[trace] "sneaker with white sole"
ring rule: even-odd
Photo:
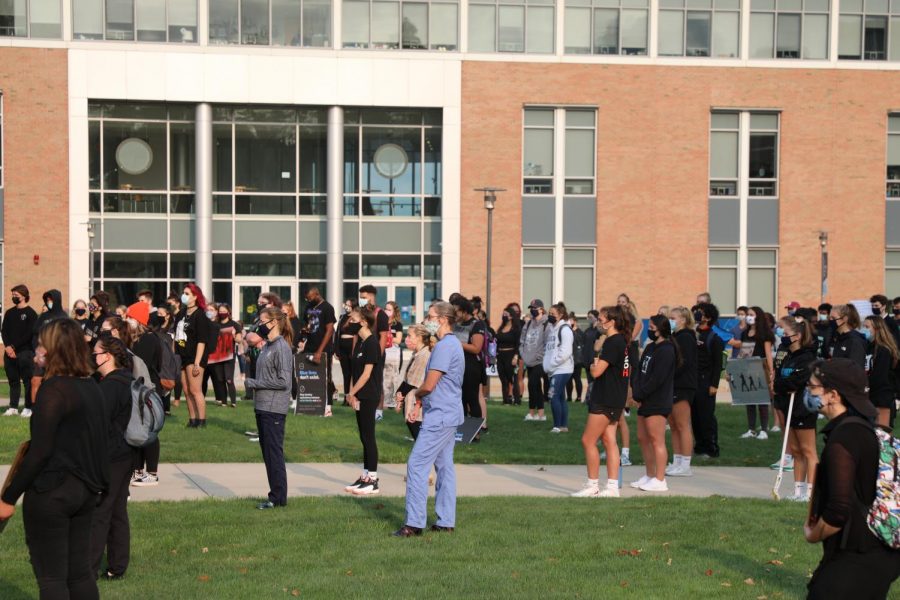
[[[809,501],[809,497],[804,494],[799,495],[797,494],[793,494],[783,499],[793,502],[804,503]]]
[[[344,490],[346,492],[351,493],[357,488],[365,482],[365,479],[361,476],[354,482],[345,487]]]
[[[768,436],[765,430],[760,430],[756,437],[756,439],[761,440],[763,441],[768,439]]]
[[[670,475],[680,467],[680,465],[676,465],[675,463],[672,463],[666,466],[665,473],[666,475]]]
[[[644,475],[639,479],[630,483],[630,487],[637,489],[640,489],[644,485],[652,479],[648,476]]]
[[[330,406],[326,406],[324,412],[323,417],[331,417],[333,416],[332,407]]]
[[[597,485],[593,485],[589,483],[585,483],[584,487],[580,490],[576,492],[570,494],[571,497],[580,498],[588,498],[599,497],[600,493],[599,487]]]
[[[255,436],[253,437],[249,437],[248,440],[249,442],[254,443],[258,443],[259,441],[259,437]]]
[[[30,418],[32,415],[32,410],[27,408],[24,408],[20,416],[23,418]]]
[[[377,479],[368,478],[351,492],[355,495],[376,495],[380,493],[379,487]]]
[[[769,430],[770,433],[779,433],[783,430],[777,425],[773,425]]]
[[[777,461],[771,464],[769,468],[772,470],[779,470],[780,467],[785,471],[794,471],[794,463],[793,458],[789,459],[785,458],[782,467],[781,461]]]
[[[130,485],[134,485],[134,482],[140,480],[143,476],[143,471],[141,470],[135,470],[133,473],[130,481]]]
[[[620,498],[620,492],[618,488],[607,487],[600,491],[597,497],[606,498]]]
[[[685,465],[681,465],[675,469],[671,472],[667,471],[666,475],[674,477],[692,477],[693,473],[691,467]]]
[[[558,427],[553,427],[550,431],[550,433],[556,434],[561,433],[561,429]]]
[[[655,478],[652,478],[644,484],[639,487],[640,490],[650,492],[664,492],[668,491],[668,487],[666,481],[664,480],[661,481]]]
[[[742,439],[756,438],[757,436],[756,432],[751,429],[746,432],[739,437]]]
[[[524,420],[525,421],[533,421],[537,420],[535,416],[533,414],[529,413],[525,415]]]
[[[536,418],[537,421],[545,422],[547,419],[547,417],[545,415],[542,415],[537,417]]]
[[[624,467],[631,466],[633,464],[629,456],[621,455],[620,456],[620,466]]]
[[[139,479],[134,481],[132,485],[136,487],[147,487],[154,486],[158,485],[159,479],[158,475],[155,475],[150,473],[146,473]]]
[[[3,414],[3,416],[18,416],[19,414],[17,408],[13,408],[9,407]]]

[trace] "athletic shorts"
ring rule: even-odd
[[[638,409],[638,416],[643,417],[657,416],[668,417],[672,411],[672,406],[653,406],[655,405],[647,406],[641,404]]]
[[[801,416],[792,415],[790,427],[791,429],[800,430],[815,430],[817,425],[818,412],[814,414],[809,414]]]
[[[588,402],[588,410],[590,414],[607,416],[610,423],[617,423],[621,417],[625,407],[612,407]]]
[[[873,405],[877,408],[892,409],[895,405],[895,400],[892,393],[877,393],[875,394],[870,394],[870,399]]]
[[[676,390],[674,396],[674,403],[685,401],[692,405],[694,400],[695,392],[684,390]]]

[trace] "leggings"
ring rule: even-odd
[[[234,372],[235,364],[234,357],[230,360],[209,365],[208,369],[211,374],[216,401],[223,404],[227,403],[229,399],[232,405],[236,405],[236,391],[234,381]]]
[[[465,367],[464,376],[462,384],[462,399],[464,415],[481,418],[482,414],[479,399],[479,388],[482,382],[482,367],[480,363],[470,362],[467,359]]]
[[[157,473],[158,469],[160,453],[160,443],[158,437],[154,442],[144,447],[135,449],[135,453],[134,470],[145,470],[150,473]]]
[[[515,350],[498,351],[497,362],[497,371],[501,386],[501,391],[504,404],[521,404],[521,391],[518,384],[515,368],[512,362],[516,354]],[[512,397],[510,397],[509,388],[511,384],[512,388]]]
[[[352,368],[350,359],[342,356],[338,358],[341,369],[343,384],[343,390],[345,397],[351,385],[351,380]]]
[[[762,430],[765,431],[768,429],[769,421],[769,405],[751,405],[746,407],[749,430],[750,429],[755,431],[757,422],[756,416],[757,416],[756,412],[758,407],[760,417]]]
[[[366,471],[373,471],[377,472],[378,464],[378,450],[375,433],[375,412],[381,399],[376,397],[372,399],[358,398],[360,404],[359,408],[356,412],[356,417],[359,433],[360,440],[363,447],[363,466]]]
[[[529,410],[543,410],[547,397],[547,392],[549,388],[549,380],[543,369],[542,364],[531,367],[527,367],[529,402]]]
[[[583,384],[581,378],[582,371],[585,370],[584,366],[579,364],[575,364],[573,374],[566,385],[566,397],[567,401],[572,402],[573,383],[577,394],[576,398],[580,400],[583,398]]]

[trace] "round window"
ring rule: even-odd
[[[144,173],[151,167],[153,160],[153,151],[149,144],[144,140],[137,138],[129,138],[122,141],[118,146],[116,150],[116,161],[119,168],[124,172],[131,175],[139,175]]]
[[[377,172],[388,179],[393,179],[402,175],[408,167],[408,157],[404,149],[396,144],[389,143],[381,146],[377,149],[374,155],[374,162]]]

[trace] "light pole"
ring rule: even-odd
[[[827,231],[821,230],[823,231],[819,231],[819,239],[821,250],[821,298],[820,303],[825,303],[825,299],[828,293],[828,250],[827,252],[828,235]]]
[[[495,187],[485,187],[481,188],[476,188],[475,191],[481,191],[484,195],[483,202],[488,215],[487,228],[486,278],[486,301],[485,299],[487,319],[491,319],[491,277],[492,255],[492,222],[493,212],[497,198],[497,192],[503,192],[507,189]]]

